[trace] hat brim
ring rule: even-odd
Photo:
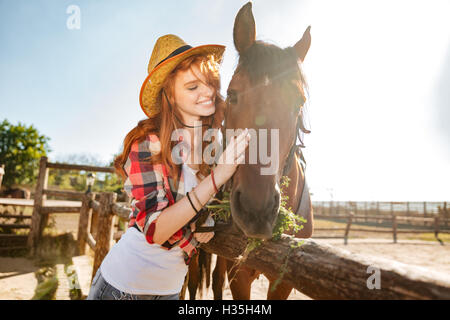
[[[142,110],[149,118],[156,116],[160,111],[160,105],[157,100],[164,81],[169,73],[173,71],[180,62],[189,57],[194,55],[201,54],[206,55],[213,54],[221,64],[223,56],[225,50],[225,46],[212,44],[210,45],[204,45],[192,48],[166,60],[156,67],[152,71],[146,78],[141,87],[139,99]]]

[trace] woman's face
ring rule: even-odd
[[[194,63],[193,67],[186,70],[179,70],[175,77],[174,89],[175,101],[178,108],[186,124],[193,125],[195,120],[199,120],[201,116],[209,116],[215,112],[215,88],[207,84],[205,76],[202,74],[198,65]]]

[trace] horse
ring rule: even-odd
[[[16,188],[10,188],[6,189],[1,192],[0,193],[0,197],[7,198],[28,199],[30,199],[31,195],[31,191],[27,189],[22,187],[18,187]],[[10,213],[16,214],[23,215],[24,211],[21,209],[24,208],[19,206],[13,205],[11,205],[13,211]],[[5,207],[5,212],[9,212],[8,211]]]
[[[282,49],[275,45],[256,40],[256,28],[250,1],[241,8],[235,19],[233,34],[234,44],[239,54],[239,62],[231,80],[227,92],[227,106],[223,130],[223,138],[227,129],[238,129],[249,128],[252,135],[252,141],[259,141],[261,129],[279,129],[279,155],[276,173],[263,175],[261,169],[267,167],[259,161],[255,164],[249,163],[249,155],[251,144],[246,151],[245,162],[239,165],[235,173],[225,186],[230,191],[231,217],[234,225],[249,238],[270,239],[280,206],[280,184],[283,176],[289,177],[290,183],[285,192],[288,196],[287,207],[297,208],[294,212],[307,220],[302,229],[293,236],[300,238],[310,238],[313,231],[313,211],[305,176],[304,158],[300,148],[304,147],[300,133],[311,133],[304,127],[303,106],[306,101],[305,92],[306,84],[300,65],[305,58],[311,43],[310,27],[307,28],[302,37],[294,46]],[[224,286],[225,273],[228,274],[233,299],[250,300],[251,284],[261,273],[244,265],[237,266],[232,262],[218,255],[212,277],[212,284],[215,300],[221,299]],[[265,273],[270,282],[267,300],[286,299],[292,290],[291,286],[285,282],[275,285],[276,277]],[[189,269],[190,273],[199,275],[198,269],[202,266],[198,264]],[[197,288],[195,282],[189,284],[190,292]],[[301,144],[296,145],[297,137]]]
[[[1,197],[8,198],[31,199],[30,198],[30,196],[31,194],[29,190],[25,188],[10,188],[5,190],[1,193]]]

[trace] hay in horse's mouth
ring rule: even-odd
[[[298,216],[292,212],[292,209],[287,207],[287,200],[288,198],[284,193],[289,184],[289,177],[283,177],[282,183],[280,189],[280,203],[274,224],[271,236],[272,240],[276,240],[280,238],[283,233],[291,229],[296,233],[303,228],[303,224],[307,222],[303,217]],[[242,212],[243,210],[238,203],[236,209],[236,203],[231,204],[230,192],[223,192],[223,199],[215,199],[217,204],[207,206],[216,221],[221,220],[226,222],[230,220],[232,210]],[[238,223],[237,224],[236,213],[233,220],[235,225],[245,234],[246,234]]]

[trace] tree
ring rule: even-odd
[[[15,184],[32,184],[36,180],[39,167],[39,161],[41,156],[45,156],[51,151],[48,143],[50,138],[40,134],[36,128],[32,125],[28,126],[19,122],[18,125],[13,125],[6,119],[0,123],[0,164],[5,164],[5,174],[3,178],[3,185],[6,187],[11,187]]]

